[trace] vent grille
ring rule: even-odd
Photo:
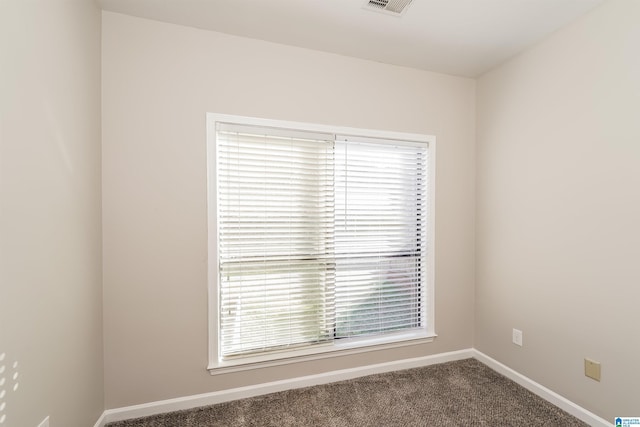
[[[399,16],[403,14],[406,9],[413,0],[368,0],[364,7],[366,9],[383,12],[394,15]]]

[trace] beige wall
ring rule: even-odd
[[[475,308],[475,347],[606,419],[635,412],[640,371],[633,365],[640,350],[636,305],[640,298],[638,261],[640,202],[640,121],[636,120],[640,95],[640,3],[634,0],[612,0],[517,58],[478,79],[476,165],[475,81],[251,40],[103,12],[103,77],[104,355],[106,406],[111,408],[350,367],[472,347]],[[205,118],[206,111],[436,135],[438,139],[437,180],[436,326],[439,337],[431,344],[319,362],[266,369],[253,373],[211,377],[207,371]],[[52,426],[91,426],[103,410],[100,145],[100,13],[91,0],[1,0],[0,5],[0,364],[7,371],[6,425],[35,425],[50,414]],[[602,383],[586,379],[581,372],[584,356],[603,362]],[[510,344],[512,327],[524,330],[524,348]]]
[[[475,347],[611,422],[614,416],[638,413],[640,374],[637,363],[640,352],[640,322],[637,315],[640,298],[640,226],[640,3],[636,0],[613,0],[598,8],[528,52],[478,79],[476,302]],[[596,382],[583,376],[583,357],[594,358],[602,363],[602,382]],[[511,329],[515,327],[524,331],[524,347],[511,345]]]
[[[475,81],[387,65],[103,12],[103,173],[105,345],[106,407],[112,408],[368,364],[472,347],[474,264],[474,195]],[[439,337],[431,344],[319,362],[265,369],[255,373],[240,373],[211,377],[207,371],[207,242],[205,112],[213,112],[347,126],[437,135],[437,178],[436,327]]]
[[[6,415],[3,426],[36,426],[49,414],[52,427],[86,427],[94,424],[103,410],[102,305],[101,268],[100,105],[100,11],[91,0],[0,0],[0,360],[6,394],[0,401],[6,404],[0,415]]]

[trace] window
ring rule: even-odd
[[[434,138],[420,135],[395,134],[211,114],[208,118],[210,240],[210,370],[216,370],[279,363],[292,357],[315,358],[337,351],[361,351],[372,346],[404,345],[433,338],[433,176]]]

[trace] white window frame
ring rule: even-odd
[[[435,238],[435,192],[436,138],[431,135],[416,134],[344,127],[212,113],[206,114],[208,229],[208,320],[209,358],[208,369],[211,375],[242,371],[297,362],[316,360],[383,349],[396,348],[430,342],[437,336],[434,329],[435,311],[434,297],[435,274],[434,270]],[[328,133],[336,135],[349,135],[364,138],[386,139],[409,144],[427,144],[429,149],[428,164],[428,188],[427,235],[429,239],[426,260],[424,290],[426,302],[425,327],[419,331],[401,331],[383,336],[373,337],[369,336],[338,340],[327,344],[321,344],[300,349],[236,358],[232,360],[222,360],[219,355],[219,318],[218,314],[219,302],[218,277],[218,219],[216,166],[217,162],[216,127],[217,122],[278,128],[298,131]]]

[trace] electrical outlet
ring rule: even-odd
[[[599,382],[601,375],[601,366],[600,362],[585,358],[584,360],[584,364],[585,376],[589,377]]]
[[[523,346],[523,332],[520,330],[514,328],[513,331],[512,335],[512,339],[513,343],[519,346]]]
[[[40,427],[50,427],[49,420],[49,416],[48,416],[37,426]]]

